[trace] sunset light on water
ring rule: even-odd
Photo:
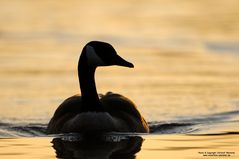
[[[100,1],[33,1],[29,0],[13,1],[0,0],[0,85],[1,89],[0,100],[0,158],[57,158],[52,141],[55,136],[49,136],[45,134],[46,127],[56,108],[67,98],[80,92],[77,74],[77,66],[81,50],[87,42],[94,40],[104,41],[113,45],[119,55],[133,63],[135,67],[131,69],[114,66],[112,67],[97,68],[96,77],[96,84],[98,93],[104,94],[109,91],[121,94],[131,99],[136,105],[149,124],[152,133],[139,135],[142,139],[141,151],[135,154],[137,159],[150,158],[163,158],[230,159],[239,158],[238,140],[239,104],[239,10],[239,2],[235,0],[228,1],[222,0],[189,1],[185,0],[158,0],[142,1],[126,0],[114,2],[106,0]],[[104,143],[105,147],[92,149],[86,151],[80,149],[77,153],[82,159],[82,153],[103,154],[109,147],[119,149],[128,144],[126,139],[118,143]],[[141,143],[137,140],[128,143],[136,145]],[[73,150],[79,148],[72,143]]]

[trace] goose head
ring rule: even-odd
[[[117,54],[116,50],[113,47],[113,46],[108,43],[104,42],[96,41],[92,41],[88,43],[87,43],[85,47],[83,49],[83,53],[85,57],[86,61],[86,62],[90,67],[107,66],[115,65],[133,68],[134,66],[133,64],[125,60]]]

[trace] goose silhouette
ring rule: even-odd
[[[67,98],[56,110],[48,125],[47,130],[47,134],[68,133],[91,133],[118,132],[130,132],[147,133],[149,132],[149,128],[146,121],[141,115],[136,106],[131,100],[119,94],[109,92],[99,97],[97,93],[94,76],[96,68],[102,66],[110,66],[115,65],[128,67],[133,69],[134,65],[133,64],[125,60],[118,55],[113,47],[109,43],[98,41],[91,41],[85,45],[82,51],[78,64],[78,74],[81,92],[81,96],[77,95]]]

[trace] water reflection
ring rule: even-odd
[[[139,136],[108,136],[105,138],[104,136],[104,139],[100,138],[83,138],[79,139],[73,138],[56,138],[52,139],[53,147],[56,151],[56,157],[58,158],[69,159],[117,159],[121,158],[128,159],[135,159],[135,154],[141,150],[142,142],[143,142],[143,138]]]

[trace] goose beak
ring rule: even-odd
[[[134,68],[134,65],[131,63],[125,60],[118,55],[115,56],[117,56],[114,61],[114,64],[119,66],[123,66],[131,68]]]

